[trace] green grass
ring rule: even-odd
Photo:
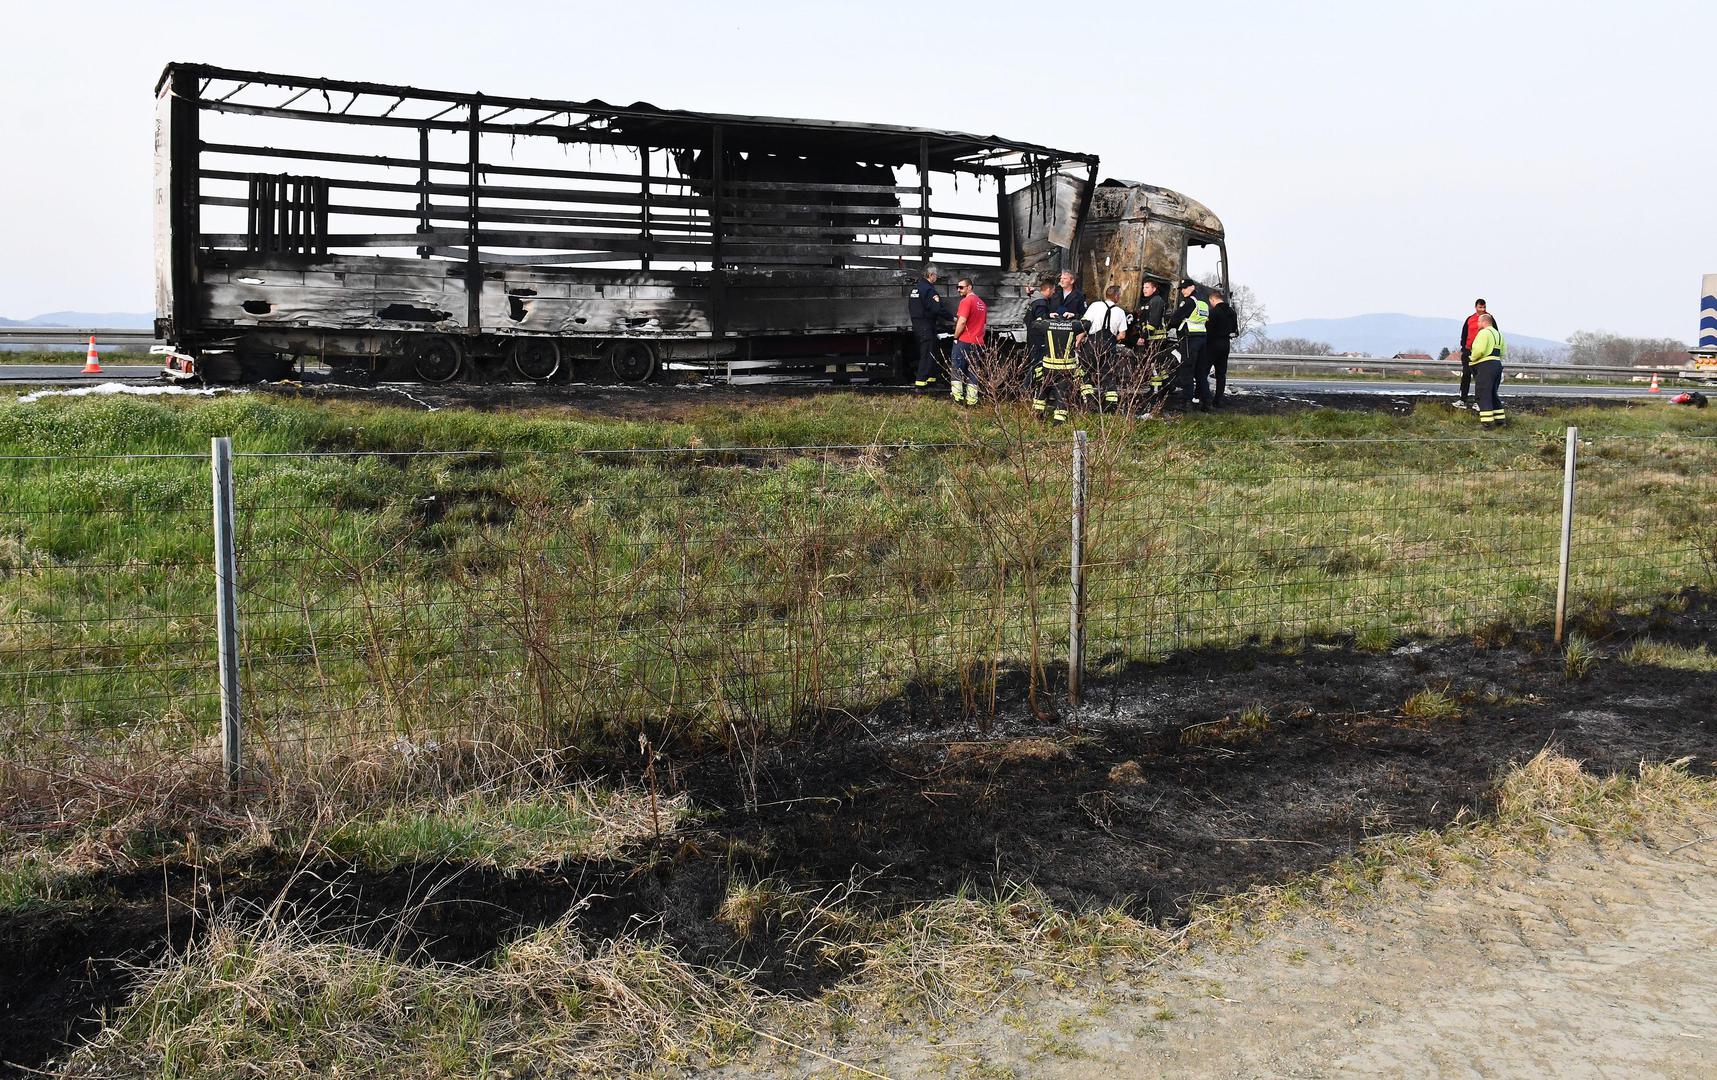
[[[1056,663],[1066,649],[1067,440],[1027,447],[1014,417],[958,412],[936,398],[834,392],[784,401],[719,399],[664,420],[610,419],[553,407],[510,413],[436,411],[259,393],[193,400],[0,400],[0,454],[184,454],[188,457],[0,461],[0,761],[216,751],[208,437],[229,434],[241,456],[237,464],[242,676],[251,759],[279,772],[393,747],[406,756],[450,738],[472,738],[515,751],[684,739],[718,742],[741,754],[753,741],[864,708],[915,683],[951,692],[981,714],[996,671]],[[1697,538],[1711,531],[1713,444],[1654,437],[1700,431],[1693,416],[1662,409],[1574,409],[1521,418],[1507,434],[1480,432],[1454,410],[1424,406],[1408,416],[1331,411],[1092,424],[1087,647],[1098,670],[1188,647],[1344,633],[1376,649],[1405,637],[1546,620],[1552,594],[1564,424],[1601,438],[1584,451],[1574,589],[1625,607],[1710,578]],[[772,453],[583,454],[625,447],[783,446],[962,441],[968,448]],[[490,455],[352,456],[476,449]]]
[[[645,789],[604,787],[592,783],[491,785],[427,796],[422,783],[378,792],[363,800],[333,799],[319,802],[254,800],[240,816],[159,797],[140,797],[135,801],[154,805],[90,812],[55,829],[37,833],[0,833],[0,913],[74,905],[101,895],[103,872],[190,863],[211,874],[270,850],[297,859],[308,853],[377,871],[440,863],[515,871],[562,866],[587,859],[623,857],[631,848],[674,831],[690,819],[690,801],[684,794],[656,797]]]
[[[640,792],[624,799],[582,788],[517,797],[499,797],[481,792],[457,797],[431,807],[403,805],[385,807],[380,813],[346,818],[312,834],[314,843],[326,852],[377,870],[418,863],[480,864],[512,870],[617,854],[623,844],[675,829],[685,817],[688,804],[683,796],[664,801],[653,819],[648,801]],[[285,848],[299,845],[290,832],[280,843]]]
[[[40,850],[25,850],[0,855],[0,913],[18,913],[35,909],[58,908],[95,897],[100,892],[90,876],[67,867],[51,852]]]
[[[1602,651],[1589,639],[1578,633],[1569,635],[1564,646],[1564,674],[1568,680],[1573,681],[1585,678],[1602,658]]]
[[[1643,639],[1633,643],[1619,657],[1621,662],[1635,665],[1660,667],[1699,672],[1717,672],[1717,654],[1713,654],[1706,646],[1690,647]]]
[[[1459,703],[1449,695],[1446,686],[1441,689],[1427,688],[1409,697],[1403,705],[1403,715],[1411,719],[1429,722],[1444,722],[1459,718],[1461,711]]]

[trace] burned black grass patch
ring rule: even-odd
[[[1596,774],[1629,773],[1641,762],[1684,760],[1695,773],[1717,772],[1717,687],[1706,670],[1604,661],[1573,682],[1541,633],[1523,632],[1507,643],[1461,636],[1372,651],[1341,641],[1313,642],[1291,653],[1260,646],[1178,654],[1161,663],[1123,668],[1091,683],[1087,704],[1049,724],[1033,719],[1022,680],[1004,681],[992,732],[981,733],[933,694],[900,700],[810,741],[772,743],[752,762],[688,748],[668,752],[658,772],[665,787],[689,793],[700,820],[623,856],[521,872],[422,864],[381,872],[267,851],[239,865],[101,876],[73,902],[0,915],[0,1059],[37,1067],[125,998],[132,975],[115,960],[148,961],[193,939],[216,913],[311,914],[320,926],[411,959],[480,960],[517,935],[567,917],[589,938],[659,937],[695,964],[752,968],[766,989],[813,995],[849,970],[844,941],[865,923],[974,888],[1031,885],[1068,910],[1119,906],[1146,921],[1173,926],[1198,902],[1321,868],[1381,834],[1441,827],[1494,809],[1501,773],[1552,745]],[[1690,650],[1717,644],[1717,611],[1707,595],[1688,593],[1650,615],[1621,618],[1599,647],[1612,653],[1645,636]],[[1440,707],[1403,707],[1430,687]]]

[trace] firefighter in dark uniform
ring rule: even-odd
[[[1044,339],[1040,396],[1045,400],[1051,422],[1058,425],[1066,422],[1075,399],[1076,387],[1081,377],[1076,344],[1084,325],[1081,320],[1061,318],[1053,315],[1037,322]]]
[[[1160,285],[1155,280],[1146,280],[1141,287],[1141,305],[1135,322],[1136,330],[1135,347],[1147,365],[1153,396],[1160,395],[1165,382],[1164,367],[1167,363],[1168,343],[1168,306]]]
[[[936,266],[927,266],[921,279],[913,283],[908,294],[908,311],[917,345],[918,357],[915,387],[922,390],[932,387],[944,370],[936,335],[946,326],[951,326],[954,320],[952,312],[936,287],[938,272]]]
[[[1046,414],[1046,402],[1044,394],[1044,371],[1042,362],[1047,348],[1047,337],[1044,321],[1050,318],[1054,310],[1055,280],[1045,277],[1038,282],[1039,296],[1030,302],[1025,318],[1033,411],[1041,420]]]
[[[1097,405],[1105,411],[1119,410],[1123,392],[1129,388],[1135,360],[1134,352],[1123,344],[1129,327],[1127,315],[1120,305],[1121,288],[1117,285],[1109,285],[1101,298],[1088,307],[1083,319],[1081,351],[1084,375],[1088,376],[1082,387],[1082,397],[1088,405]]]
[[[1209,360],[1205,353],[1209,304],[1200,294],[1200,285],[1190,278],[1182,281],[1179,289],[1182,299],[1170,318],[1170,325],[1176,329],[1181,353],[1181,369],[1178,380],[1186,395],[1188,408],[1195,404],[1206,410],[1210,409]]]

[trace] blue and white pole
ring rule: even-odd
[[[1699,341],[1699,348],[1704,349],[1717,349],[1717,274],[1705,274],[1703,279]]]

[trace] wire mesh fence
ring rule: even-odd
[[[807,730],[913,685],[957,687],[970,697],[984,680],[983,667],[1065,638],[1062,632],[1031,633],[1034,621],[1066,627],[1065,597],[1041,586],[1065,557],[1064,511],[1023,515],[1037,528],[1030,536],[980,494],[1005,484],[951,482],[993,466],[967,451],[880,447],[574,454],[500,453],[238,456],[236,472],[244,711],[266,753],[315,751],[316,743],[460,737],[574,747],[641,726],[747,744],[770,732]]]
[[[1179,448],[1166,461],[1101,479],[1093,505],[1087,617],[1094,660],[1154,660],[1182,648],[1346,634],[1381,642],[1411,634],[1441,634],[1502,620],[1543,622],[1554,600],[1563,464],[1535,445],[1487,440],[1365,442],[1304,440],[1271,448],[1226,442]]]
[[[211,604],[210,481],[208,458],[196,454],[122,457],[0,458],[0,764],[39,769],[88,758],[114,759],[200,748],[218,732],[219,706],[212,679],[215,645]]]
[[[639,737],[714,740],[745,756],[779,733],[814,734],[890,701],[984,721],[1006,676],[1050,697],[1064,689],[1070,652],[1072,472],[1068,439],[971,445],[539,452],[237,454],[234,459],[240,709],[247,762],[271,777],[351,759],[359,748],[389,746],[406,755],[455,739],[526,748],[622,747]],[[1124,435],[1094,434],[1084,461],[1082,669],[1098,672],[1196,647],[1346,634],[1374,642],[1550,620],[1556,595],[1564,472],[1561,439],[1543,435],[1457,440],[1144,443]],[[7,776],[145,759],[221,761],[210,461],[198,455],[0,460],[0,759]],[[1717,439],[1587,439],[1581,443],[1570,574],[1575,605],[1612,607],[1657,600],[1717,574]]]
[[[1572,517],[1571,586],[1574,610],[1600,613],[1649,602],[1693,582],[1717,583],[1717,437],[1598,437],[1579,440],[1575,512]]]

